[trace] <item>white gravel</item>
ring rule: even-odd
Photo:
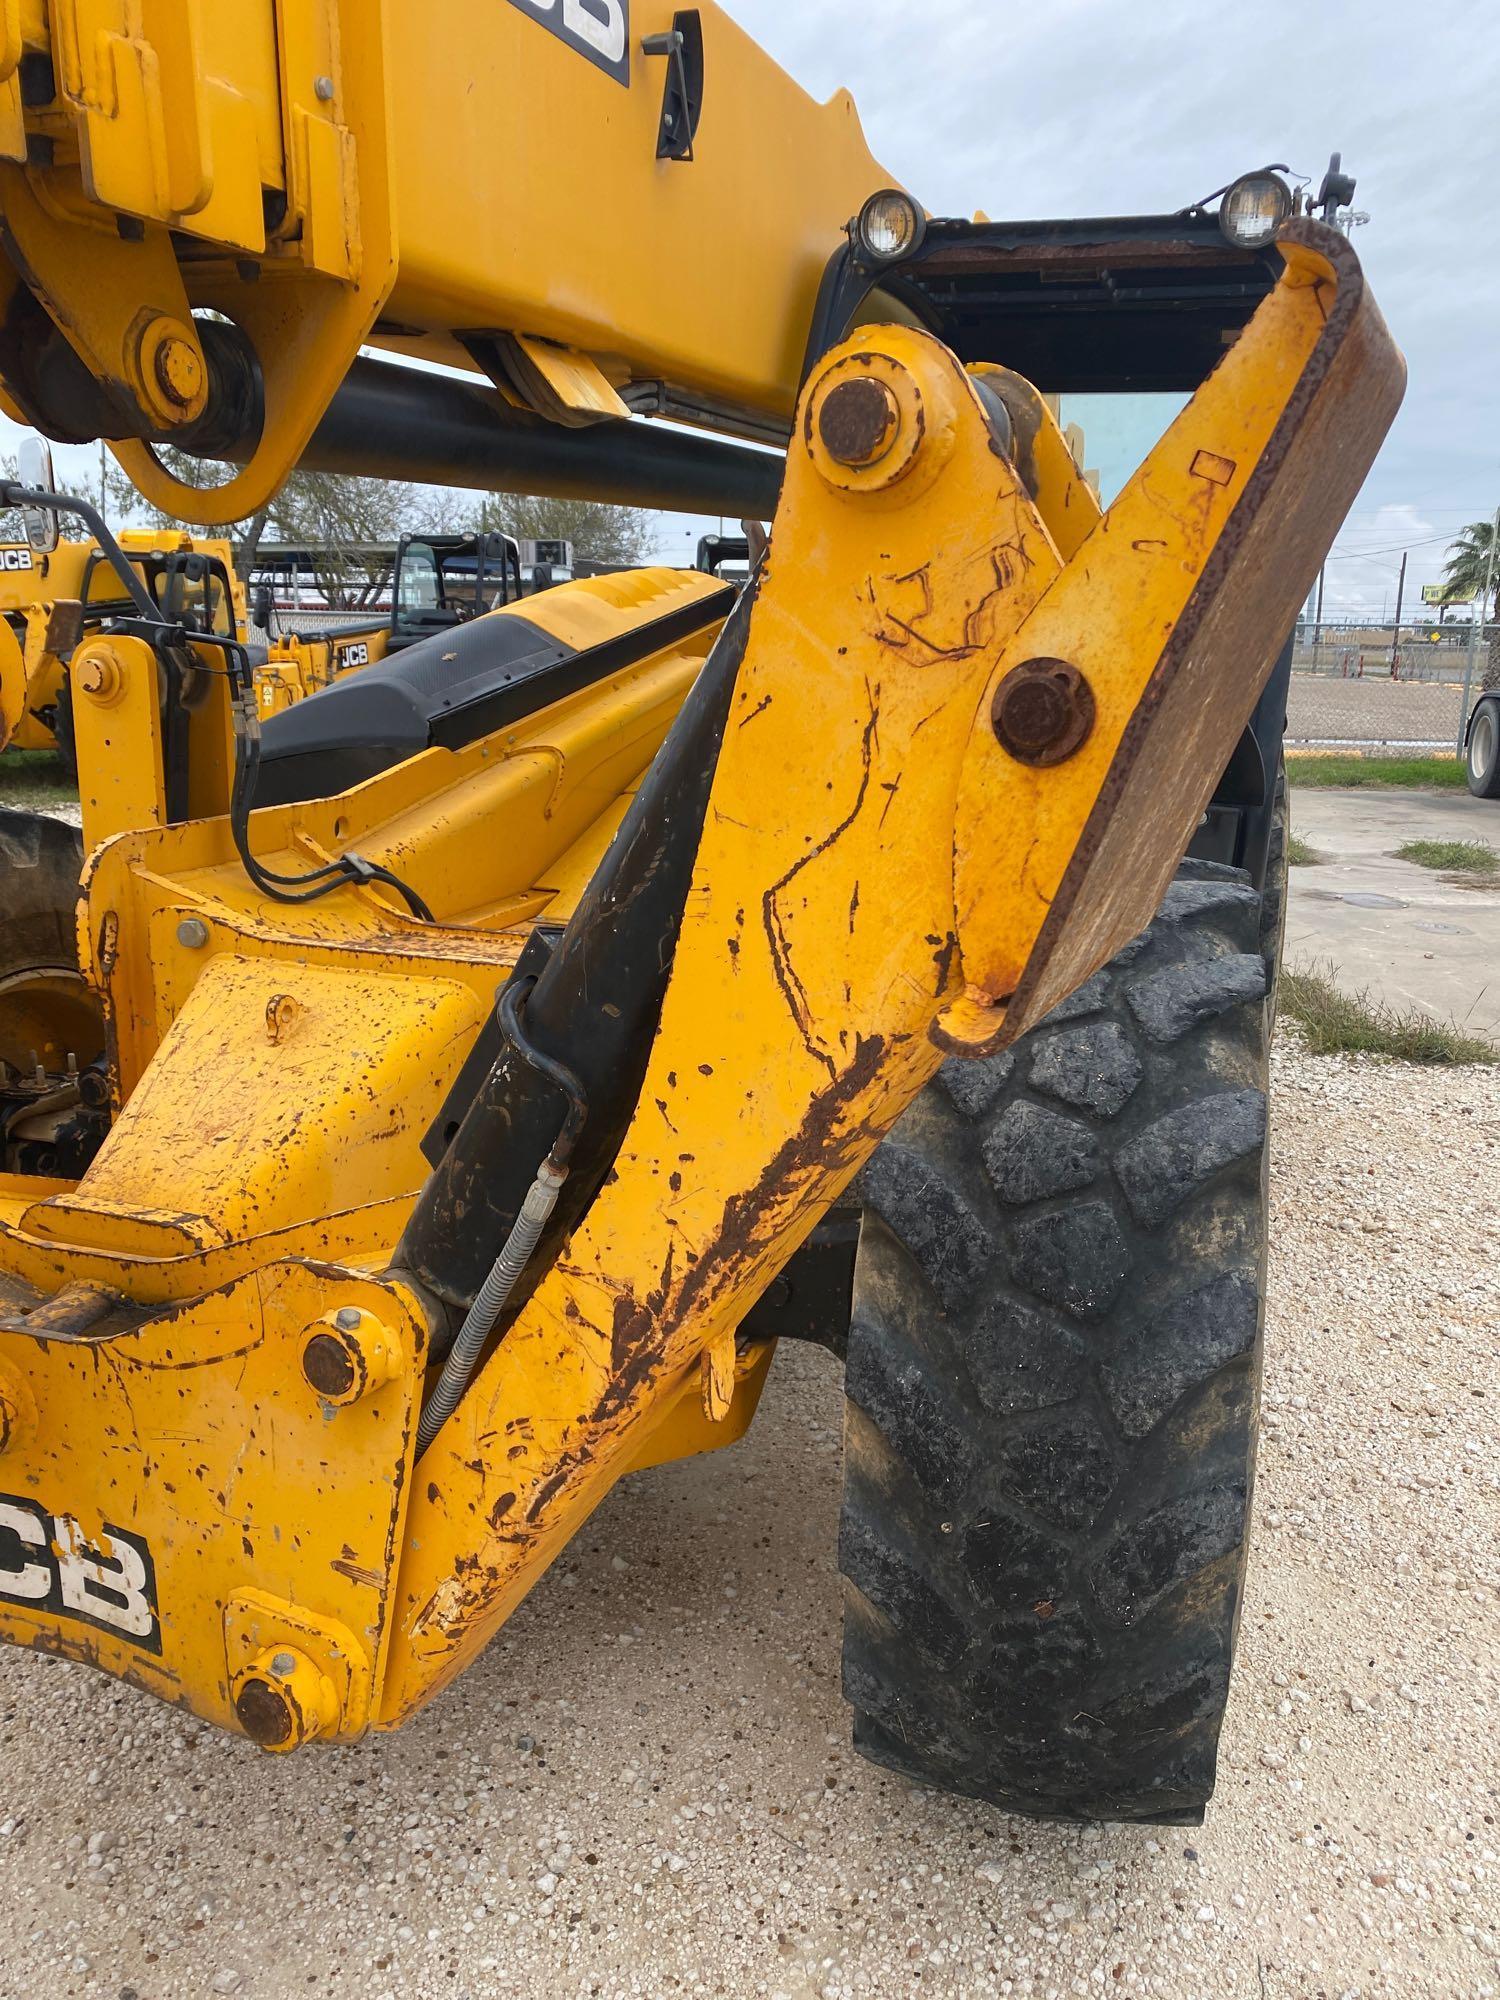
[[[837,1368],[818,1352],[784,1350],[752,1438],[723,1457],[653,1472],[624,1487],[460,1686],[400,1736],[278,1763],[85,1670],[13,1653],[0,1655],[0,1996],[156,2000],[192,1995],[525,1996],[1037,1996],[1150,1994],[1201,2000],[1477,2000],[1500,1992],[1497,1695],[1496,1215],[1500,1210],[1500,1075],[1310,1060],[1283,1047],[1277,1058],[1272,1304],[1256,1542],[1218,1797],[1203,1830],[1059,1829],[909,1789],[852,1756],[838,1690],[839,1595],[834,1565],[841,1411]]]

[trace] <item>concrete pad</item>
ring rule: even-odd
[[[1500,1039],[1500,885],[1480,888],[1394,857],[1394,849],[1411,840],[1485,840],[1500,852],[1500,803],[1475,799],[1468,794],[1393,790],[1299,788],[1292,777],[1291,820],[1294,833],[1324,857],[1320,863],[1292,868],[1285,951],[1289,962],[1333,961],[1341,984],[1403,1008],[1414,1007]]]

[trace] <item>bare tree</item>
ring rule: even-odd
[[[367,551],[388,546],[416,525],[421,511],[419,489],[401,483],[315,472],[293,472],[270,505],[268,527],[280,539],[307,547],[317,585],[329,607],[362,610],[381,594],[389,581],[389,560],[371,560]]]
[[[331,609],[364,609],[381,594],[389,579],[389,561],[369,559],[369,549],[390,546],[403,533],[421,526],[428,511],[422,489],[403,483],[317,472],[294,471],[268,505],[229,528],[184,522],[145,501],[118,468],[108,476],[109,504],[121,518],[143,519],[160,528],[187,524],[199,533],[230,536],[237,565],[244,574],[252,568],[265,537],[300,545],[310,553],[316,586]],[[162,454],[175,478],[198,491],[219,483],[221,467],[169,449]]]
[[[0,541],[11,543],[25,541],[24,523],[19,509],[0,510]],[[16,457],[13,453],[0,454],[0,477],[7,481],[18,480],[18,469]]]
[[[657,517],[647,510],[578,499],[557,499],[505,493],[486,493],[471,510],[466,525],[477,531],[502,530],[521,539],[563,539],[571,542],[577,559],[623,567],[636,567],[652,559],[658,535]]]

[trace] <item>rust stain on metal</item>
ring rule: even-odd
[[[303,1372],[310,1386],[323,1397],[334,1398],[347,1394],[354,1384],[355,1374],[353,1359],[343,1344],[330,1333],[318,1332],[308,1340],[303,1352]]]
[[[872,463],[888,445],[900,418],[895,398],[885,384],[871,376],[851,378],[835,385],[822,400],[818,414],[819,436],[832,457],[840,463],[860,467]]]
[[[282,1045],[303,1011],[302,1004],[293,995],[280,993],[271,996],[266,1005],[265,1018],[267,1039],[274,1045]]]
[[[1190,466],[1191,473],[1214,484],[1223,486],[1229,484],[1237,469],[1234,461],[1205,449],[1201,449],[1196,452]]]
[[[814,1039],[812,1014],[805,990],[793,966],[791,950],[782,924],[779,899],[798,876],[842,837],[854,823],[863,808],[869,790],[874,747],[878,732],[879,710],[877,692],[865,684],[870,710],[861,741],[861,773],[855,799],[845,817],[763,893],[761,917],[770,948],[773,973],[809,1054],[822,1064],[833,1078],[837,1074],[835,1061]]]
[[[1094,726],[1096,706],[1087,678],[1071,663],[1055,658],[1041,657],[1019,664],[1001,681],[993,696],[991,720],[999,744],[1017,761],[1032,767],[1053,767],[1073,755],[1087,739]]]
[[[335,1573],[359,1586],[378,1590],[383,1589],[386,1579],[381,1571],[344,1558],[336,1558],[330,1562],[330,1567]]]
[[[262,1748],[275,1748],[287,1742],[293,1732],[293,1718],[291,1710],[282,1694],[257,1676],[245,1681],[235,1701],[235,1713],[247,1736]]]

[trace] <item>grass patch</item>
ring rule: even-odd
[[[1487,1039],[1467,1032],[1457,1022],[1437,1020],[1415,1008],[1403,1011],[1371,999],[1367,992],[1350,993],[1336,984],[1330,968],[1314,966],[1283,969],[1278,986],[1280,1008],[1301,1024],[1309,1052],[1319,1055],[1346,1053],[1375,1054],[1423,1065],[1493,1064],[1500,1061],[1500,1049]]]
[[[1500,874],[1500,857],[1485,841],[1467,840],[1414,840],[1405,843],[1396,850],[1396,857],[1430,869],[1460,874],[1483,880],[1490,880]]]
[[[1290,865],[1303,866],[1320,864],[1325,857],[1295,834],[1289,834],[1287,842],[1287,858]]]
[[[1286,759],[1287,782],[1292,786],[1332,788],[1371,787],[1430,789],[1464,789],[1466,781],[1463,763],[1455,755],[1419,756],[1380,756],[1351,753],[1292,753]]]
[[[59,754],[53,751],[12,749],[0,756],[0,803],[15,806],[30,806],[40,803],[77,802],[78,793],[75,781],[68,776]]]

